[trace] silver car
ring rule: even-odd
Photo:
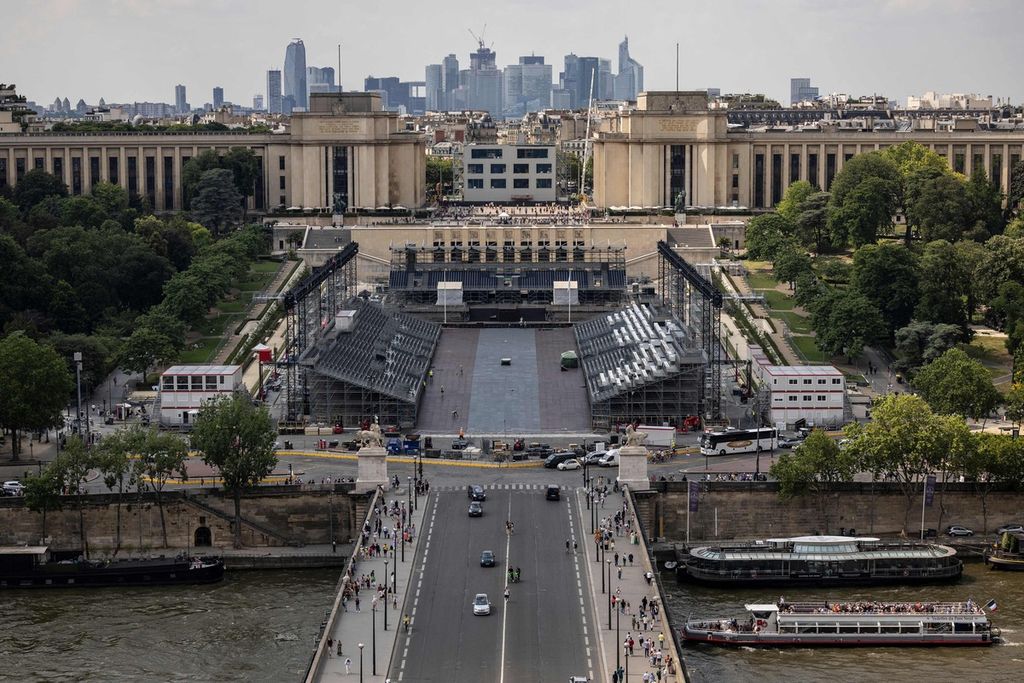
[[[476,595],[473,602],[473,614],[477,616],[488,615],[491,613],[491,605],[486,594],[481,593]]]

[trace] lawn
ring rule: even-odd
[[[755,294],[760,294],[764,296],[770,309],[778,311],[789,311],[793,309],[795,304],[791,296],[779,291],[770,290],[755,290]]]
[[[264,273],[269,273],[273,274],[277,272],[281,264],[275,261],[260,260],[253,264],[251,268],[252,271]]]
[[[819,350],[814,337],[808,336],[801,336],[795,335],[790,338],[792,344],[797,351],[807,362],[816,363],[825,363],[829,360],[822,351]]]
[[[752,271],[747,274],[747,280],[751,289],[773,289],[779,284],[770,271]]]
[[[812,330],[810,319],[806,316],[801,315],[792,311],[778,311],[773,313],[773,316],[781,320],[785,321],[791,332],[795,334],[810,334]]]
[[[179,363],[184,364],[201,364],[210,362],[222,337],[203,337],[196,342],[189,344],[187,349],[180,354],[179,359]]]

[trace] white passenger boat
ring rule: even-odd
[[[740,618],[686,620],[682,634],[684,640],[720,645],[767,647],[798,646],[983,646],[992,644],[999,635],[998,629],[993,629],[983,608],[970,600],[956,603],[886,603],[866,601],[844,602],[809,602],[744,605],[749,614]]]

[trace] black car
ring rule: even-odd
[[[481,517],[483,514],[483,510],[482,506],[480,502],[474,500],[474,501],[470,503],[468,510],[468,515],[471,517]]]
[[[469,485],[467,487],[468,497],[474,501],[486,501],[486,493],[482,486],[478,485]]]
[[[575,459],[578,455],[572,451],[562,451],[551,454],[544,460],[544,468],[555,468],[561,463],[571,459]]]
[[[485,550],[481,552],[480,563],[480,567],[494,567],[496,563],[494,552],[490,550]]]
[[[533,457],[545,458],[553,453],[553,449],[548,444],[542,443],[530,443],[526,450],[527,455]]]
[[[546,500],[552,500],[556,501],[560,500],[560,487],[557,485],[548,485],[546,489]]]

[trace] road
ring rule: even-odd
[[[438,492],[432,498],[433,507],[421,532],[425,535],[422,577],[413,583],[407,604],[412,604],[413,630],[399,643],[391,670],[393,680],[513,683],[517,681],[565,680],[571,675],[592,676],[597,655],[592,615],[584,598],[587,588],[581,555],[566,553],[565,540],[575,537],[582,553],[587,546],[567,494],[558,502],[545,500],[545,487],[540,484],[490,484],[482,518],[467,517],[468,498],[464,489]],[[491,616],[473,616],[471,604],[475,593],[487,593],[493,606]],[[522,582],[510,585],[510,602],[502,604],[508,565],[521,568]],[[493,568],[479,567],[480,551],[494,550],[499,564]],[[514,520],[516,531],[510,538],[505,532],[506,519]]]

